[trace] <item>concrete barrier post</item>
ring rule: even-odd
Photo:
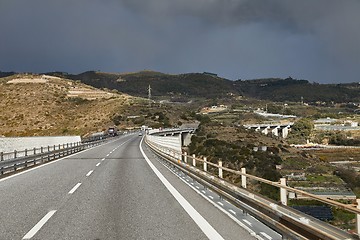
[[[218,161],[219,169],[218,167],[219,171],[218,169],[219,174],[219,178],[223,178],[223,169],[221,168],[222,166],[222,161],[220,160]]]
[[[184,162],[187,163],[187,152],[184,152]]]
[[[287,204],[287,190],[283,188],[280,188],[280,199],[282,204],[286,206]],[[284,186],[286,186],[286,178],[280,178],[280,184]]]
[[[203,168],[206,173],[207,170],[207,159],[208,158],[204,157]]]
[[[241,175],[241,185],[243,188],[247,188],[247,177],[243,175]],[[246,168],[241,168],[241,173],[246,174]]]
[[[192,155],[193,159],[192,158],[193,161],[193,166],[196,167],[196,158],[195,154]]]
[[[360,214],[357,214],[357,234],[360,235]],[[360,199],[355,200],[357,201],[357,209],[360,209]]]

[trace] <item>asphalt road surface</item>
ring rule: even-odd
[[[229,215],[240,215],[239,210],[231,208],[225,201],[221,204],[221,199],[202,195],[200,191],[193,191],[200,186],[192,187],[181,177],[181,173],[170,171],[168,166],[163,165],[147,148],[144,144],[140,144],[142,138],[137,135],[126,135],[107,143],[61,159],[25,171],[0,180],[0,240],[25,239],[74,239],[78,240],[139,239],[255,239],[282,239],[275,232],[260,225],[254,220],[248,220],[238,221]],[[248,231],[255,228],[257,232],[252,234]]]

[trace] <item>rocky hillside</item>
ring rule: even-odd
[[[0,120],[0,136],[25,136],[48,135],[59,135],[78,134],[83,135],[90,132],[102,131],[114,123],[110,119],[116,114],[127,108],[139,99],[124,94],[120,94],[116,91],[103,91],[86,85],[80,82],[44,75],[22,74],[18,74],[0,78],[0,107],[1,111]]]

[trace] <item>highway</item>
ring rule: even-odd
[[[136,135],[126,135],[107,143],[55,161],[0,179],[0,227],[0,239],[82,239],[86,240],[123,239],[253,239],[281,239],[281,237],[270,229],[248,216],[240,220],[241,210],[234,208],[216,195],[201,190],[201,186],[187,183],[191,181],[162,163],[141,141],[142,138]],[[256,233],[250,234],[248,229],[256,229]]]

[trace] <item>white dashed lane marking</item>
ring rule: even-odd
[[[96,164],[96,167],[98,167],[101,163],[100,162]]]
[[[236,215],[236,212],[231,209],[228,210],[228,211],[233,214]]]
[[[252,225],[248,220],[244,219],[243,220],[244,222],[250,226],[252,226]]]
[[[68,193],[68,194],[72,194],[79,188],[82,183],[77,183]]]
[[[35,225],[22,239],[31,239],[45,224],[55,213],[58,210],[53,210],[49,212]]]
[[[93,170],[89,171],[86,175],[86,177],[89,177],[93,172]]]

